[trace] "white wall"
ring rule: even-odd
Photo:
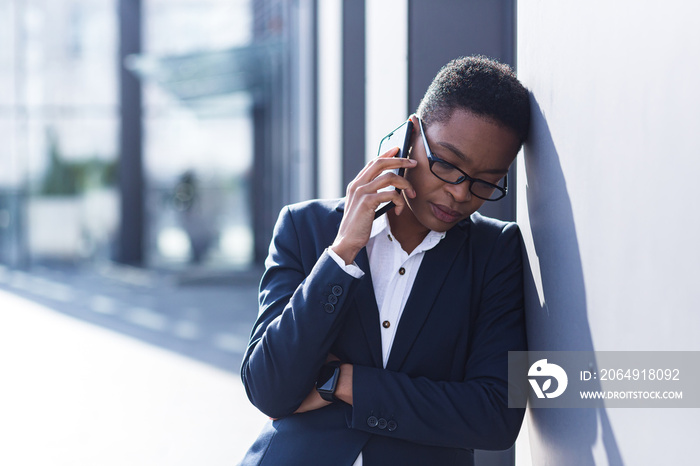
[[[530,0],[518,2],[518,75],[533,94],[533,134],[519,162],[518,217],[525,239],[533,276],[527,290],[528,330],[531,350],[700,350],[700,214],[696,183],[700,166],[700,152],[697,135],[700,129],[700,5],[686,1],[625,1],[591,0],[584,2]],[[528,422],[532,460],[534,465],[697,465],[698,409],[664,409],[554,410],[529,411]]]

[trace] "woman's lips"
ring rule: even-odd
[[[452,210],[445,206],[430,203],[431,207],[435,216],[440,220],[446,223],[452,223],[458,220],[462,215],[460,212]]]

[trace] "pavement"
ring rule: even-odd
[[[111,265],[73,266],[63,264],[32,267],[28,272],[0,267],[0,466],[164,465],[234,465],[239,461],[267,419],[248,402],[237,372],[257,310],[256,297],[260,270],[232,275],[193,270],[178,274],[147,271]]]

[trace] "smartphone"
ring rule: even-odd
[[[395,157],[407,158],[413,131],[413,122],[409,119],[391,132],[380,141],[378,152],[378,156],[393,148],[398,147],[399,151]],[[375,212],[375,219],[386,213],[396,205],[392,202],[381,203]],[[394,172],[403,178],[405,171],[404,167],[399,169],[389,170],[383,173],[390,172]],[[400,189],[390,186],[379,191],[395,190],[400,193]]]

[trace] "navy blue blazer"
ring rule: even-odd
[[[250,401],[266,415],[279,419],[268,423],[243,460],[242,465],[287,465],[350,466],[362,450],[364,465],[473,465],[473,449],[506,449],[515,442],[525,409],[508,408],[507,352],[526,350],[523,297],[521,239],[517,226],[475,214],[451,229],[437,246],[426,252],[401,318],[386,369],[382,363],[379,315],[366,252],[363,248],[355,262],[366,274],[358,280],[345,273],[326,252],[336,236],[343,213],[344,200],[316,200],[285,207],[277,220],[260,287],[260,309],[240,371]],[[308,413],[293,414],[312,388],[329,352],[354,365],[352,406],[340,402]]]

